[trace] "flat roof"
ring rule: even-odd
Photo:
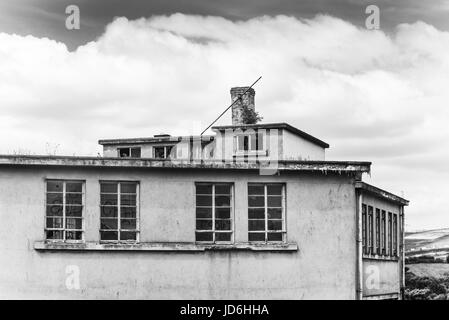
[[[407,206],[409,204],[409,200],[407,200],[403,198],[393,194],[389,192],[374,186],[361,181],[357,181],[359,182],[356,182],[356,188],[360,189],[368,193],[378,197],[386,200],[392,202]]]
[[[324,148],[329,148],[329,144],[321,140],[286,123],[267,123],[265,124],[254,124],[234,125],[216,126],[212,127],[213,130],[217,130],[236,129],[284,129],[313,143]]]
[[[169,142],[178,142],[183,140],[187,141],[191,139],[196,140],[200,140],[208,142],[214,140],[214,136],[210,135],[196,136],[180,136],[160,135],[156,135],[152,137],[131,138],[109,139],[102,139],[97,142],[101,145],[113,145],[136,144],[148,143]]]
[[[105,157],[54,156],[38,155],[0,155],[0,166],[11,166],[15,167],[26,166],[51,167],[88,167],[113,168],[117,167],[122,168],[161,168],[184,169],[212,169],[235,170],[251,170],[268,169],[275,164],[277,169],[281,171],[318,171],[324,173],[328,172],[345,173],[356,172],[361,173],[370,171],[371,162],[339,161],[296,161],[290,160],[273,163],[273,161],[247,162],[240,161],[202,160],[159,159],[149,158],[127,158]]]

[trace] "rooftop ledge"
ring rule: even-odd
[[[0,166],[38,166],[79,167],[109,167],[132,168],[160,168],[183,169],[216,169],[239,170],[258,170],[263,169],[285,171],[317,171],[326,172],[330,171],[335,172],[370,172],[371,162],[341,161],[313,161],[281,160],[277,161],[273,160],[262,160],[245,162],[241,160],[207,160],[195,159],[191,160],[171,159],[137,158],[132,159],[128,158],[94,157],[62,156],[18,155],[0,155]]]
[[[34,249],[41,251],[131,251],[154,252],[193,252],[216,251],[270,251],[274,252],[279,251],[298,251],[298,247],[296,243],[275,243],[267,244],[263,243],[259,244],[245,243],[223,244],[207,244],[185,243],[142,243],[128,244],[106,243],[91,242],[77,243],[64,243],[41,241],[36,241],[34,244]]]

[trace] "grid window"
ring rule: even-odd
[[[264,146],[264,139],[263,132],[254,132],[250,133],[242,134],[237,135],[236,140],[237,138],[237,150],[238,152],[259,151],[263,150]]]
[[[177,151],[176,145],[172,145],[168,146],[161,146],[153,147],[153,157],[159,159],[163,159],[176,158],[176,155]]]
[[[248,240],[251,242],[278,242],[285,241],[285,186],[282,184],[252,184],[248,184]]]
[[[83,215],[84,193],[84,182],[78,181],[46,180],[46,226],[45,231],[47,240],[60,241],[75,242],[83,240]]]
[[[126,242],[137,242],[139,233],[138,196],[138,183],[134,182],[100,182],[100,215],[101,219],[100,232],[100,241]]]
[[[233,185],[229,183],[196,183],[196,228],[195,237],[197,242],[214,243],[228,243],[232,242],[233,226],[233,199],[232,195]]]
[[[118,153],[119,157],[124,158],[140,158],[141,156],[141,148],[139,147],[128,147],[124,148],[120,148],[118,149]]]

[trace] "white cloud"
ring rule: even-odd
[[[345,21],[327,16],[318,16],[308,21],[285,16],[255,18],[247,21],[232,22],[223,18],[176,14],[132,21],[120,17],[112,22],[100,38],[69,53],[64,44],[51,40],[0,33],[0,135],[0,153],[10,153],[14,151],[44,153],[58,145],[57,152],[65,154],[95,154],[101,149],[95,144],[98,138],[149,136],[163,132],[174,134],[198,133],[230,103],[229,89],[233,86],[248,85],[260,75],[264,77],[256,88],[256,107],[266,122],[286,121],[330,143],[328,159],[373,160],[372,182],[398,193],[402,191],[413,202],[408,211],[407,222],[411,228],[449,226],[449,212],[445,195],[449,190],[447,163],[449,156],[449,129],[447,125],[449,93],[449,34],[422,22],[400,25],[392,35],[359,28]],[[220,123],[230,123],[230,115],[225,115]]]

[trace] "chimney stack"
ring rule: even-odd
[[[232,125],[240,125],[245,124],[242,118],[242,110],[244,106],[255,111],[255,90],[251,88],[244,94],[244,92],[250,87],[234,87],[230,89],[232,103],[233,101],[238,100],[232,107]]]

